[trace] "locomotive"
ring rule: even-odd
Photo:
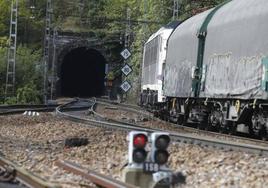
[[[143,91],[141,94],[141,100],[145,101],[141,103],[145,103],[146,99],[151,100],[150,104],[155,101],[160,102],[164,102],[163,89],[162,91],[163,85],[163,72],[166,58],[167,46],[167,42],[173,31],[178,26],[180,22],[174,21],[165,26],[161,27],[157,32],[151,35],[147,41],[144,46],[143,54],[143,58],[141,86],[142,86],[141,90]]]
[[[152,42],[158,36],[158,41],[164,40],[158,32],[151,37],[145,45],[142,69],[142,82],[141,89],[140,104],[154,112],[155,115],[161,118],[181,124],[192,124],[203,129],[230,132],[228,133],[245,132],[251,135],[256,135],[264,139],[268,139],[268,42],[267,38],[268,28],[268,0],[230,0],[211,9],[194,16],[177,25],[169,33],[166,42],[158,43],[152,46]],[[150,48],[151,54],[147,55]]]

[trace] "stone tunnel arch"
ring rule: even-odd
[[[58,69],[58,73],[59,81],[57,87],[57,95],[63,97],[97,97],[103,95],[105,88],[104,84],[105,74],[105,66],[106,62],[105,57],[102,50],[96,48],[85,46],[85,42],[83,45],[77,45],[66,47],[61,54],[58,59],[60,63]]]

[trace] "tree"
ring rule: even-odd
[[[142,61],[143,45],[150,35],[156,31],[162,26],[170,22],[172,18],[173,0],[58,0],[53,2],[53,26],[65,31],[90,33],[90,36],[95,36],[106,42],[105,46],[111,51],[111,62],[122,63],[123,61],[119,54],[123,48],[124,36],[126,28],[126,20],[127,10],[130,10],[131,21],[130,44],[129,49],[131,50],[132,56],[128,63],[132,65],[134,71],[129,78],[134,82],[135,89],[139,88],[137,79],[139,75],[140,65]],[[35,98],[40,98],[32,91],[41,91],[41,67],[40,63],[41,59],[44,32],[46,8],[46,0],[19,0],[18,41],[16,78],[17,99],[23,102],[37,101],[28,96],[35,96]],[[0,96],[3,96],[4,88],[5,84],[8,42],[10,18],[10,1],[6,0],[0,0]],[[200,12],[215,6],[224,0],[180,0],[181,5],[179,19],[183,20]],[[140,21],[152,21],[152,23],[145,23]],[[34,9],[29,8],[34,5]]]
[[[2,0],[0,0],[0,36],[6,36],[8,34],[9,30],[9,25],[10,13],[9,9],[10,11],[10,1]]]

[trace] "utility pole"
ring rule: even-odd
[[[35,7],[36,9],[35,5],[35,3],[36,5],[35,0],[31,0],[30,3],[30,8],[29,6],[31,13],[30,19],[35,19],[35,14],[34,16],[35,12]]]
[[[47,104],[47,100],[48,84],[48,68],[50,57],[50,47],[51,31],[52,13],[53,13],[52,4],[52,0],[47,0],[46,10],[45,27],[44,45],[43,58],[43,99],[45,104]]]
[[[125,38],[125,48],[128,48],[130,45],[131,29],[131,20],[130,22],[131,16],[131,9],[129,8],[127,8],[127,19],[126,23]]]
[[[57,28],[54,28],[53,31],[53,49],[52,64],[51,69],[50,84],[51,82],[50,91],[50,100],[53,100],[55,95],[56,87],[55,88],[57,80],[56,69],[55,71],[56,67],[55,65],[56,63],[56,57],[57,53],[56,48],[56,39],[58,35]]]
[[[80,3],[79,1],[78,5],[80,16],[80,23],[81,25],[79,26],[82,26],[83,15],[85,6],[85,4],[84,0],[80,0]]]
[[[173,0],[173,18],[172,19],[173,21],[178,20],[179,13],[180,3],[179,5],[179,0]]]
[[[131,29],[131,9],[127,7],[126,12],[127,21],[126,22],[125,29],[124,44],[125,50],[129,52],[130,44],[131,40],[130,42],[132,32]],[[123,84],[126,83],[128,83],[129,84],[126,77],[128,76],[126,74],[124,77],[124,73],[122,77],[124,79]],[[124,67],[127,66],[128,57],[127,57],[125,58],[124,59]],[[126,99],[127,97],[127,91],[125,91],[125,98],[123,93],[123,99]],[[121,87],[122,89],[122,84]]]
[[[148,23],[150,22],[147,22],[148,20],[147,14],[148,10],[148,0],[144,0],[144,18],[143,18],[147,23],[144,24],[143,27],[144,32],[143,30],[144,33],[143,38],[143,45],[144,45],[147,39],[147,36],[149,32],[149,27]]]
[[[17,27],[18,7],[18,0],[12,0],[11,3],[11,13],[10,24],[9,43],[8,56],[7,67],[6,78],[5,95],[5,99],[8,97],[14,96],[15,92],[15,80],[16,62],[16,58],[17,38]]]

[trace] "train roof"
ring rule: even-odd
[[[192,89],[191,68],[198,66],[204,66],[211,67],[215,65],[222,66],[221,68],[218,67],[213,71],[208,72],[206,76],[210,75],[216,79],[220,74],[226,74],[223,77],[233,81],[230,83],[222,79],[220,90],[212,81],[203,92],[205,97],[225,96],[227,97],[234,96],[246,99],[253,96],[257,98],[263,98],[264,95],[259,86],[261,78],[260,74],[251,75],[254,67],[261,67],[263,59],[268,57],[268,44],[267,40],[268,26],[268,0],[233,0],[226,3],[189,18],[178,26],[169,38],[168,44],[166,64],[166,77],[170,76],[170,81],[165,84],[165,93],[171,96],[189,96]],[[183,75],[184,80],[172,80],[173,75]],[[204,44],[204,50],[201,49],[199,44]],[[226,73],[222,70],[230,70]],[[201,56],[202,62],[198,61]],[[253,90],[253,88],[258,88],[258,90]],[[252,66],[252,68],[247,67]]]
[[[150,42],[153,39],[157,36],[166,32],[167,32],[169,36],[173,30],[182,22],[178,21],[173,21],[167,24],[168,25],[163,26],[157,31],[150,36],[146,43]]]
[[[249,57],[258,54],[262,54],[266,55],[268,51],[268,44],[266,39],[268,31],[268,0],[232,0],[219,8],[208,22],[207,29],[205,49],[206,53],[204,57],[204,62],[209,61],[210,56],[214,54],[221,54],[232,53],[232,58],[239,59],[242,57]],[[198,34],[208,15],[212,12],[214,8],[211,9],[196,15],[183,22],[175,29],[170,37],[168,46],[167,61],[173,63],[186,60],[195,63],[197,61],[198,39]]]

